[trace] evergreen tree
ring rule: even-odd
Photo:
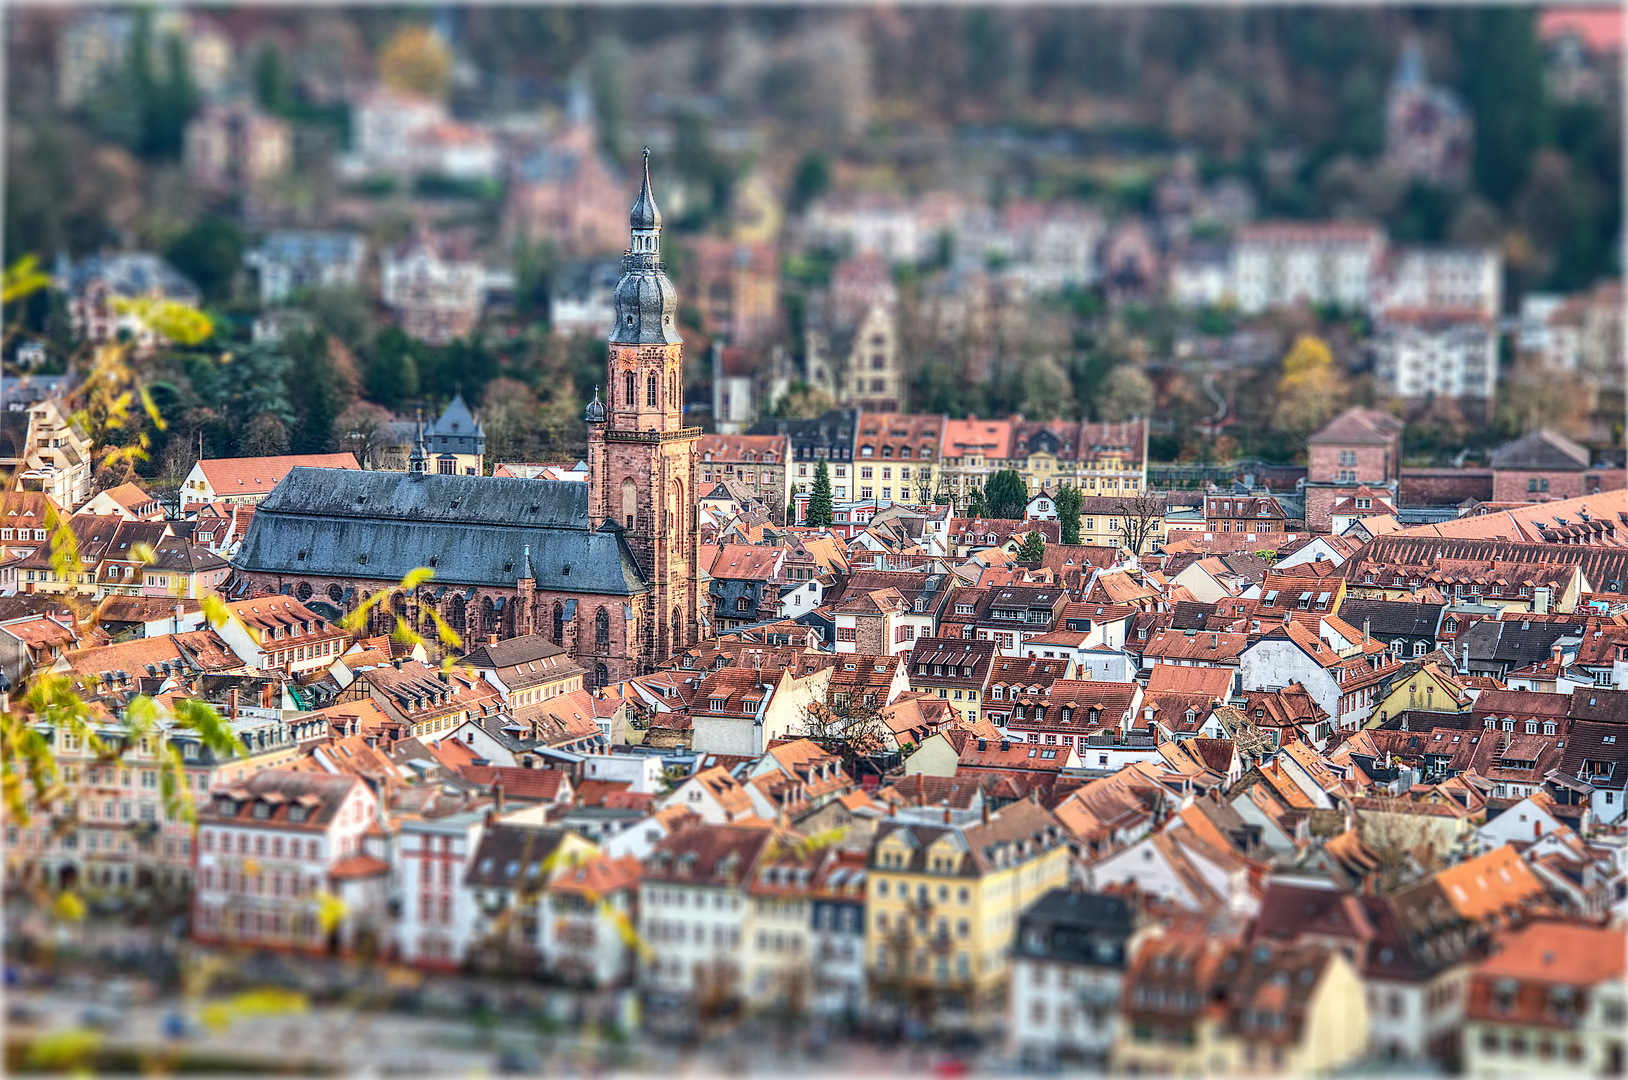
[[[330,358],[328,337],[320,332],[303,332],[290,335],[283,344],[292,361],[292,368],[286,383],[296,419],[289,432],[290,449],[297,453],[325,453],[333,442],[335,420],[348,403]]]
[[[832,490],[826,461],[822,459],[818,463],[805,522],[809,526],[819,528],[829,528],[834,522]]]
[[[789,526],[797,524],[796,513],[796,501],[794,496],[787,504],[785,520],[785,524]]]
[[[982,487],[974,486],[969,493],[965,511],[967,516],[977,518],[986,516],[987,506]]]
[[[1083,506],[1083,494],[1079,488],[1073,485],[1063,485],[1057,492],[1054,500],[1059,517],[1061,532],[1060,540],[1062,544],[1073,545],[1081,543],[1081,513]]]
[[[1030,532],[1024,540],[1016,556],[1017,561],[1024,562],[1039,562],[1044,556],[1045,545],[1043,535],[1037,530]]]
[[[1020,519],[1024,517],[1029,496],[1025,482],[1015,470],[999,470],[990,480],[984,492],[984,499],[989,517],[1000,519]]]

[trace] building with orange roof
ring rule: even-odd
[[[349,634],[290,596],[276,595],[229,602],[226,606],[232,617],[217,628],[222,637],[254,667],[260,670],[278,669],[296,677],[327,669],[349,644]]]
[[[1467,922],[1481,926],[1498,927],[1515,925],[1548,906],[1546,891],[1514,846],[1507,844],[1437,872],[1436,881],[1457,914]]]
[[[127,482],[112,488],[99,492],[76,511],[80,513],[117,516],[129,521],[156,521],[165,519],[164,511],[158,500],[134,482]]]
[[[632,855],[613,858],[600,854],[582,860],[551,879],[546,887],[539,928],[543,972],[569,985],[609,990],[631,984],[637,957],[636,910],[642,867]]]
[[[1003,467],[1009,456],[1012,424],[1004,420],[980,420],[974,416],[964,420],[947,420],[943,426],[943,444],[940,453],[941,466],[939,487],[952,495],[958,505],[966,505],[973,490],[983,490],[994,473]]]
[[[195,506],[220,502],[236,505],[254,504],[265,498],[292,469],[299,466],[354,470],[360,468],[353,453],[291,455],[247,458],[205,459],[197,462],[182,483],[179,495],[179,510],[184,514]]]
[[[728,824],[700,824],[676,831],[663,838],[644,862],[638,902],[639,936],[650,950],[638,973],[642,987],[654,994],[671,995],[699,1005],[739,1002],[752,991],[745,978],[750,965],[748,952],[758,947],[754,939],[758,907],[748,895],[767,859],[797,834],[784,834],[769,823],[755,819]],[[808,957],[806,929],[796,938],[788,940],[782,928],[780,944],[783,955]]]
[[[1494,942],[1492,954],[1475,966],[1468,989],[1463,1040],[1465,1073],[1473,1077],[1533,1075],[1572,1077],[1621,1074],[1623,1066],[1624,974],[1625,938],[1622,927],[1578,922],[1540,921],[1521,926]]]
[[[319,922],[319,897],[332,891],[352,889],[341,880],[372,877],[371,868],[350,861],[368,855],[364,842],[378,815],[378,798],[358,775],[268,770],[216,789],[198,815],[196,875],[192,904],[192,932],[196,940],[319,951],[333,939],[347,952],[363,929],[383,930],[387,916],[386,897],[364,894],[381,902],[348,909],[332,935]]]

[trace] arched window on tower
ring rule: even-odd
[[[624,397],[625,405],[629,407],[633,407],[637,405],[636,394],[636,380],[635,375],[631,372],[625,373],[625,393]]]
[[[595,675],[596,687],[606,687],[609,683],[608,667],[603,663],[596,664]]]
[[[608,649],[610,642],[610,621],[607,609],[600,607],[595,616],[595,644],[597,649]]]
[[[669,406],[676,409],[680,406],[680,401],[678,389],[678,380],[676,374],[670,374],[668,391],[669,397]]]
[[[675,649],[687,643],[687,635],[683,620],[682,609],[676,605],[672,610],[671,622],[672,630],[672,640]]]
[[[646,388],[646,406],[650,408],[657,408],[658,400],[658,380],[656,375],[652,374],[647,377]]]
[[[634,529],[636,524],[637,496],[637,489],[635,481],[631,478],[626,478],[621,485],[621,504],[625,527],[630,530]]]
[[[564,610],[562,603],[556,601],[553,606],[552,640],[554,644],[561,645],[563,641]]]

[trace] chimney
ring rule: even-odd
[[[1363,623],[1363,644],[1365,648],[1371,643],[1371,618],[1365,617]]]
[[[986,799],[981,802],[981,816],[982,824],[986,826],[990,824],[991,818],[991,813],[988,801]]]
[[[492,792],[495,805],[495,812],[500,815],[504,812],[505,804],[504,788],[501,779],[493,785]]]
[[[172,612],[174,624],[174,633],[182,633],[183,605],[179,602],[173,605]]]
[[[947,826],[951,824],[952,820],[952,812],[949,806],[947,804],[944,808],[942,817],[943,823]]]
[[[238,719],[239,711],[239,692],[238,688],[234,687],[229,690],[228,705],[228,719],[234,722]]]

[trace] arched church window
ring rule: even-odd
[[[635,375],[631,372],[627,372],[624,377],[625,385],[625,390],[624,401],[626,406],[631,407],[636,406],[636,382]]]
[[[595,679],[597,687],[606,687],[609,683],[608,667],[603,663],[598,663],[595,669]]]
[[[658,390],[658,381],[656,375],[652,374],[647,377],[646,386],[646,407],[653,408],[657,406]]]
[[[559,645],[563,643],[563,634],[564,612],[562,603],[556,601],[553,606],[552,639],[554,644]]]
[[[637,489],[635,481],[631,478],[626,478],[621,485],[621,501],[622,513],[625,527],[630,530],[634,529],[636,524],[637,500]]]
[[[598,648],[608,648],[610,643],[610,621],[608,613],[605,608],[600,607],[595,616],[595,643]]]

